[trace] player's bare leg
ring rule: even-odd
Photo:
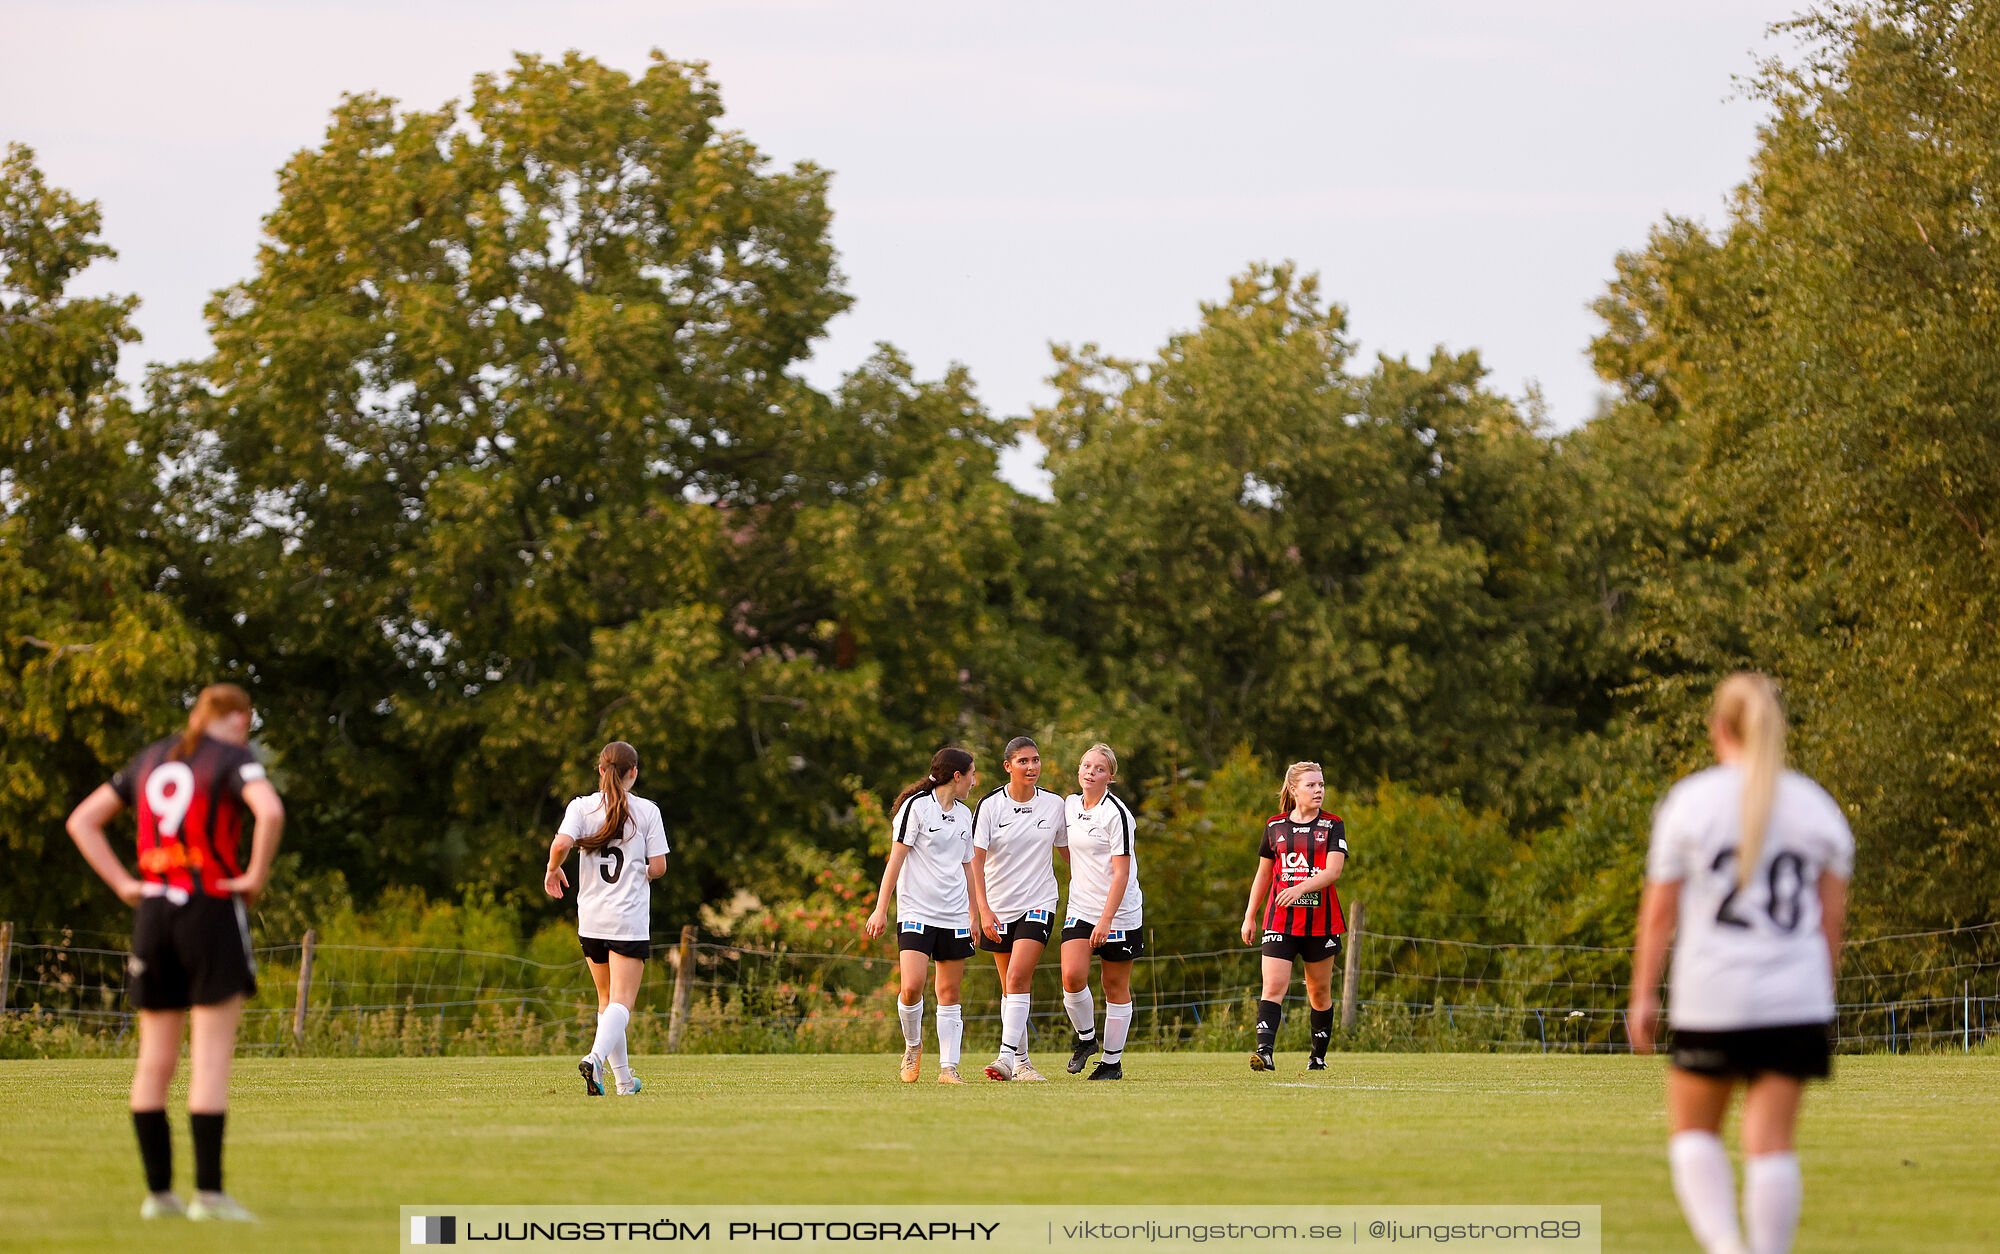
[[[899,990],[898,1013],[905,1044],[899,1069],[899,1079],[907,1083],[917,1080],[921,1055],[923,990],[930,963],[928,955],[919,950],[907,949],[899,951]]]
[[[1788,1251],[1795,1233],[1802,1203],[1802,1177],[1794,1147],[1794,1132],[1803,1092],[1803,1083],[1792,1077],[1766,1071],[1755,1078],[1747,1087],[1742,1116],[1742,1144],[1744,1156],[1743,1208],[1746,1233],[1753,1251]]]
[[[1095,1022],[1095,1012],[1088,986],[1088,977],[1093,950],[1088,937],[1063,940],[1060,949],[1060,967],[1065,1009],[1070,1018],[1074,1033],[1072,1056],[1066,1068],[1072,1074],[1080,1073],[1091,1055],[1099,1051]]]
[[[1267,954],[1261,957],[1261,982],[1256,1047],[1250,1058],[1250,1069],[1264,1072],[1275,1071],[1275,1041],[1282,1022],[1282,1006],[1292,979],[1292,961],[1288,958],[1273,957]]]
[[[1325,1054],[1330,1043],[1333,1013],[1332,971],[1336,957],[1330,956],[1322,961],[1303,963],[1303,973],[1310,1013],[1311,1041],[1308,1070],[1325,1070]]]
[[[139,1035],[138,1056],[130,1091],[130,1107],[147,1177],[148,1195],[142,1204],[141,1216],[148,1219],[182,1215],[186,1207],[171,1186],[171,1142],[165,1110],[168,1091],[177,1066],[188,1014],[185,1010],[142,1010],[138,1011]]]
[[[962,1084],[959,1069],[963,1024],[960,997],[965,960],[937,961],[934,965],[934,988],[937,997],[936,1026],[940,1048],[939,1082],[943,1084]]]
[[[1670,1066],[1667,1081],[1667,1110],[1670,1133],[1669,1158],[1673,1187],[1693,1235],[1709,1254],[1747,1254],[1737,1217],[1736,1192],[1733,1171],[1719,1134],[1734,1085],[1730,1079],[1705,1076]]]
[[[223,1190],[222,1151],[230,1078],[244,998],[240,993],[222,1002],[194,1007],[191,1013],[189,1107],[195,1154],[195,1192],[186,1210],[190,1220],[254,1221],[254,1217]]]

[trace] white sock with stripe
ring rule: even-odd
[[[1102,1060],[1106,1063],[1118,1063],[1121,1059],[1134,1009],[1132,1002],[1118,1003],[1107,1001],[1105,1011],[1104,1049]]]
[[[1016,1063],[1025,1062],[1027,1056],[1025,1044],[1032,997],[1030,993],[1003,994],[1001,1001],[1002,1032],[1000,1053],[1003,1058],[1011,1057]]]
[[[1084,1040],[1095,1039],[1095,1006],[1091,991],[1087,987],[1074,993],[1066,991],[1063,995],[1063,1005],[1077,1035]]]
[[[1672,1184],[1692,1234],[1708,1254],[1747,1254],[1738,1223],[1733,1171],[1722,1141],[1715,1132],[1686,1131],[1670,1136],[1668,1149]]]
[[[898,1003],[898,1015],[907,1048],[920,1046],[922,1039],[922,1025],[923,1003],[921,999],[913,1004]]]
[[[1796,1153],[1785,1151],[1748,1157],[1745,1164],[1743,1190],[1744,1221],[1753,1254],[1788,1254],[1796,1231],[1802,1203],[1802,1177]]]
[[[940,1066],[957,1067],[960,1061],[963,1026],[961,1007],[957,1004],[949,1005],[938,1004],[935,1011],[935,1026],[939,1040]]]

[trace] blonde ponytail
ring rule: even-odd
[[[1756,672],[1738,672],[1728,677],[1716,690],[1711,716],[1711,726],[1721,730],[1742,745],[1740,763],[1744,776],[1737,870],[1738,886],[1746,886],[1760,859],[1778,783],[1785,766],[1787,724],[1775,681]]]

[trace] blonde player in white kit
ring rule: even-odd
[[[993,953],[1002,989],[1001,1008],[1002,1030],[999,1056],[984,1071],[994,1081],[1046,1081],[1032,1065],[1026,1047],[1033,972],[1053,932],[1060,897],[1051,851],[1059,851],[1067,862],[1066,809],[1063,798],[1038,786],[1042,761],[1036,741],[1022,735],[1007,743],[1002,762],[1010,782],[986,795],[974,809],[972,880],[975,914],[979,921],[978,947]]]
[[[1656,811],[1637,930],[1629,1028],[1634,1052],[1651,1053],[1659,1014],[1657,991],[1668,944],[1674,942],[1668,1015],[1672,1032],[1667,1092],[1671,1181],[1693,1234],[1708,1254],[1784,1254],[1791,1246],[1801,1208],[1802,1181],[1792,1141],[1805,1081],[1829,1075],[1834,987],[1853,853],[1852,835],[1836,802],[1812,780],[1784,769],[1785,720],[1774,683],[1762,674],[1737,673],[1718,686],[1709,723],[1718,764],[1676,783]],[[1746,1085],[1742,1124],[1744,1156],[1743,1226],[1739,1228],[1734,1177],[1719,1131],[1737,1081]]]
[[[1089,1080],[1122,1080],[1122,1054],[1133,1012],[1131,997],[1131,964],[1143,954],[1143,907],[1134,849],[1134,818],[1128,807],[1108,789],[1118,766],[1110,746],[1100,743],[1085,751],[1078,768],[1080,792],[1066,798],[1065,813],[1071,875],[1061,950],[1062,1002],[1076,1032],[1067,1071],[1075,1075],[1099,1048],[1088,978],[1093,952],[1099,957],[1106,1005],[1102,1057]]]
[[[934,754],[928,775],[903,790],[892,808],[892,844],[876,906],[863,927],[868,938],[880,937],[886,928],[888,900],[895,896],[900,979],[898,1011],[906,1045],[898,1074],[904,1083],[917,1081],[921,1056],[923,987],[928,967],[935,959],[936,1027],[940,1052],[939,1083],[962,1084],[959,1068],[963,1028],[960,992],[965,961],[974,951],[971,884],[972,814],[963,802],[976,785],[973,757],[963,749],[948,746]]]
[[[562,868],[572,846],[579,851],[578,920],[579,937],[598,997],[597,1029],[591,1049],[578,1063],[587,1095],[603,1095],[608,1074],[620,1096],[639,1093],[642,1083],[630,1072],[625,1034],[650,949],[650,881],[664,874],[668,846],[659,806],[630,792],[638,776],[638,757],[633,746],[619,740],[606,745],[598,756],[599,792],[571,800],[551,846],[543,885],[550,896],[560,898],[568,880]]]

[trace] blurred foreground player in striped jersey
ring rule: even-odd
[[[1343,819],[1323,811],[1325,785],[1319,764],[1300,761],[1288,767],[1280,793],[1281,811],[1267,820],[1241,932],[1245,945],[1262,940],[1262,990],[1258,1008],[1257,1047],[1249,1062],[1253,1071],[1275,1071],[1274,1049],[1294,960],[1302,962],[1311,1014],[1311,1053],[1308,1070],[1323,1070],[1333,1019],[1331,973],[1346,926],[1334,886],[1343,870],[1347,849]]]
[[[182,732],[145,747],[127,766],[85,798],[68,819],[67,830],[90,865],[123,902],[136,908],[128,967],[130,998],[139,1015],[139,1049],[129,1102],[147,1182],[141,1218],[251,1221],[254,1217],[223,1191],[222,1154],[231,1064],[244,1001],[257,990],[246,910],[261,893],[275,857],[284,821],[283,803],[247,744],[252,720],[251,699],[242,687],[222,683],[202,690]],[[191,1015],[189,1109],[195,1161],[195,1196],[185,1206],[172,1190],[172,1152],[165,1105]],[[132,876],[110,846],[103,826],[123,808],[134,809],[138,831],[138,877]],[[246,825],[251,827],[247,861],[243,844]]]

